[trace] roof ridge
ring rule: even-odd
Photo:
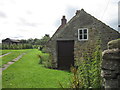
[[[102,24],[103,24],[108,27],[115,31],[118,31],[112,28],[108,25],[103,22],[92,15],[88,13],[82,8],[81,10],[77,10],[76,13],[77,14],[73,16],[66,24],[62,26],[60,25],[56,31],[52,36],[48,42],[49,42],[60,29],[65,27],[66,26],[76,18],[80,16],[82,12],[83,13],[84,13],[88,15],[94,19]]]

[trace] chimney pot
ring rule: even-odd
[[[67,21],[67,20],[64,15],[61,20],[61,25],[65,25]]]

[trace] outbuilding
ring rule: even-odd
[[[117,31],[113,29],[99,20],[97,19],[93,16],[89,14],[82,9],[81,10],[77,10],[77,11],[74,17],[68,22],[65,16],[63,16],[61,20],[61,24],[59,28],[56,31],[52,37],[51,37],[46,46],[47,50],[47,52],[49,52],[52,58],[52,59],[51,63],[53,68],[66,69],[70,68],[71,65],[76,66],[79,61],[79,59],[77,62],[77,58],[82,58],[83,53],[88,52],[86,53],[90,52],[90,49],[94,49],[95,47],[95,43],[99,40],[102,42],[100,43],[102,50],[108,49],[107,48],[107,43],[112,40],[119,38],[120,38],[120,33]]]
[[[6,38],[7,39],[3,39],[2,42],[4,44],[9,44],[7,45],[12,44],[19,44],[21,42],[19,41],[14,39]]]

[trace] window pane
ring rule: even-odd
[[[84,29],[84,34],[87,34],[87,29]]]
[[[82,39],[82,35],[81,36],[80,34],[79,39]]]
[[[79,34],[82,34],[82,30],[79,30]]]
[[[84,29],[79,29],[78,32],[78,37],[79,35],[78,39],[81,40],[87,40],[88,38],[88,29],[82,28]]]
[[[84,35],[84,39],[87,39],[87,35]]]

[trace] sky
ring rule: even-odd
[[[42,38],[45,34],[49,34],[51,37],[60,25],[62,16],[65,15],[68,22],[75,14],[77,9],[78,10],[83,9],[88,13],[100,20],[111,27],[117,30],[118,30],[118,4],[119,0],[0,0],[0,31],[1,29],[0,36],[0,40],[7,38],[17,39],[21,39],[38,38],[38,39]]]

